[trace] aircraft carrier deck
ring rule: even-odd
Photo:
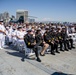
[[[69,51],[61,52],[60,50],[60,54],[55,53],[57,54],[54,56],[50,54],[47,54],[43,57],[40,56],[40,57],[42,61],[41,63],[38,62],[32,59],[33,60],[29,59],[25,59],[25,60],[23,63],[21,60],[23,56],[24,58],[24,54],[18,52],[18,51],[10,49],[11,48],[7,48],[7,49],[0,50],[0,75],[76,75],[76,49],[73,49]]]

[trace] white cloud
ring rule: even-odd
[[[35,21],[51,21],[53,19],[49,18],[39,18],[35,19]]]
[[[46,21],[51,21],[51,18],[44,18],[41,20]]]

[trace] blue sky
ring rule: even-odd
[[[11,14],[9,15],[16,15],[16,11],[17,9],[21,9],[28,10],[29,11],[29,15],[32,16],[34,16],[38,18],[35,20],[42,21],[48,20],[55,21],[63,21],[76,22],[76,0],[0,0],[0,13],[5,12],[3,11],[7,11]]]

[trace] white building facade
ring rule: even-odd
[[[24,10],[17,10],[16,13],[16,17],[17,21],[22,15],[24,18],[24,23],[28,21],[28,11]]]

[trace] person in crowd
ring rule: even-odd
[[[23,33],[22,26],[19,26],[18,29],[16,36],[17,37],[17,41],[19,52],[24,52],[22,48],[24,48],[25,45],[24,40],[24,35],[26,34]]]
[[[71,50],[72,48],[75,49],[75,47],[73,45],[73,40],[70,35],[69,41],[71,46]]]
[[[56,27],[52,26],[52,28],[50,32],[51,44],[51,54],[55,55],[55,50],[56,52],[56,53],[60,53],[58,50],[58,45],[59,41],[57,35],[59,33],[56,33]]]
[[[1,23],[0,21],[0,49],[3,49],[5,44],[5,38],[6,32],[5,28],[2,21]]]
[[[69,45],[68,36],[66,32],[66,28],[64,27],[63,26],[61,33],[62,38],[63,40],[64,50],[69,51],[70,46]]]
[[[61,33],[61,29],[62,31],[61,27],[58,27],[57,30],[59,43],[60,47],[60,51],[64,51],[63,48],[63,39]]]
[[[59,42],[58,38],[58,34],[56,30],[54,31],[53,32],[54,38],[54,42],[56,53],[60,53],[58,49]]]
[[[41,32],[42,36],[43,36],[45,32],[45,28],[44,25],[42,25],[41,30]]]
[[[37,58],[36,60],[39,62],[41,62],[41,59],[39,57],[38,50],[38,46],[36,46],[36,41],[34,36],[33,38],[32,30],[30,29],[26,31],[28,32],[27,33],[24,37],[24,41],[27,47],[28,48],[32,48],[35,53],[35,54]]]
[[[11,37],[13,29],[12,26],[14,25],[10,24],[9,26],[8,33],[9,41],[9,45],[13,44],[12,43],[12,35]]]
[[[18,30],[14,27],[11,34],[12,41],[12,45],[15,47],[17,46],[17,42],[16,44],[17,40],[17,36],[16,38],[17,31]]]
[[[49,46],[44,40],[44,39],[41,33],[41,29],[37,29],[35,36],[36,41],[37,45],[36,43],[37,46],[42,46],[42,49],[40,53],[41,56],[45,56],[45,52],[46,50]]]
[[[9,26],[6,26],[6,32],[5,41],[6,45],[9,45]]]

